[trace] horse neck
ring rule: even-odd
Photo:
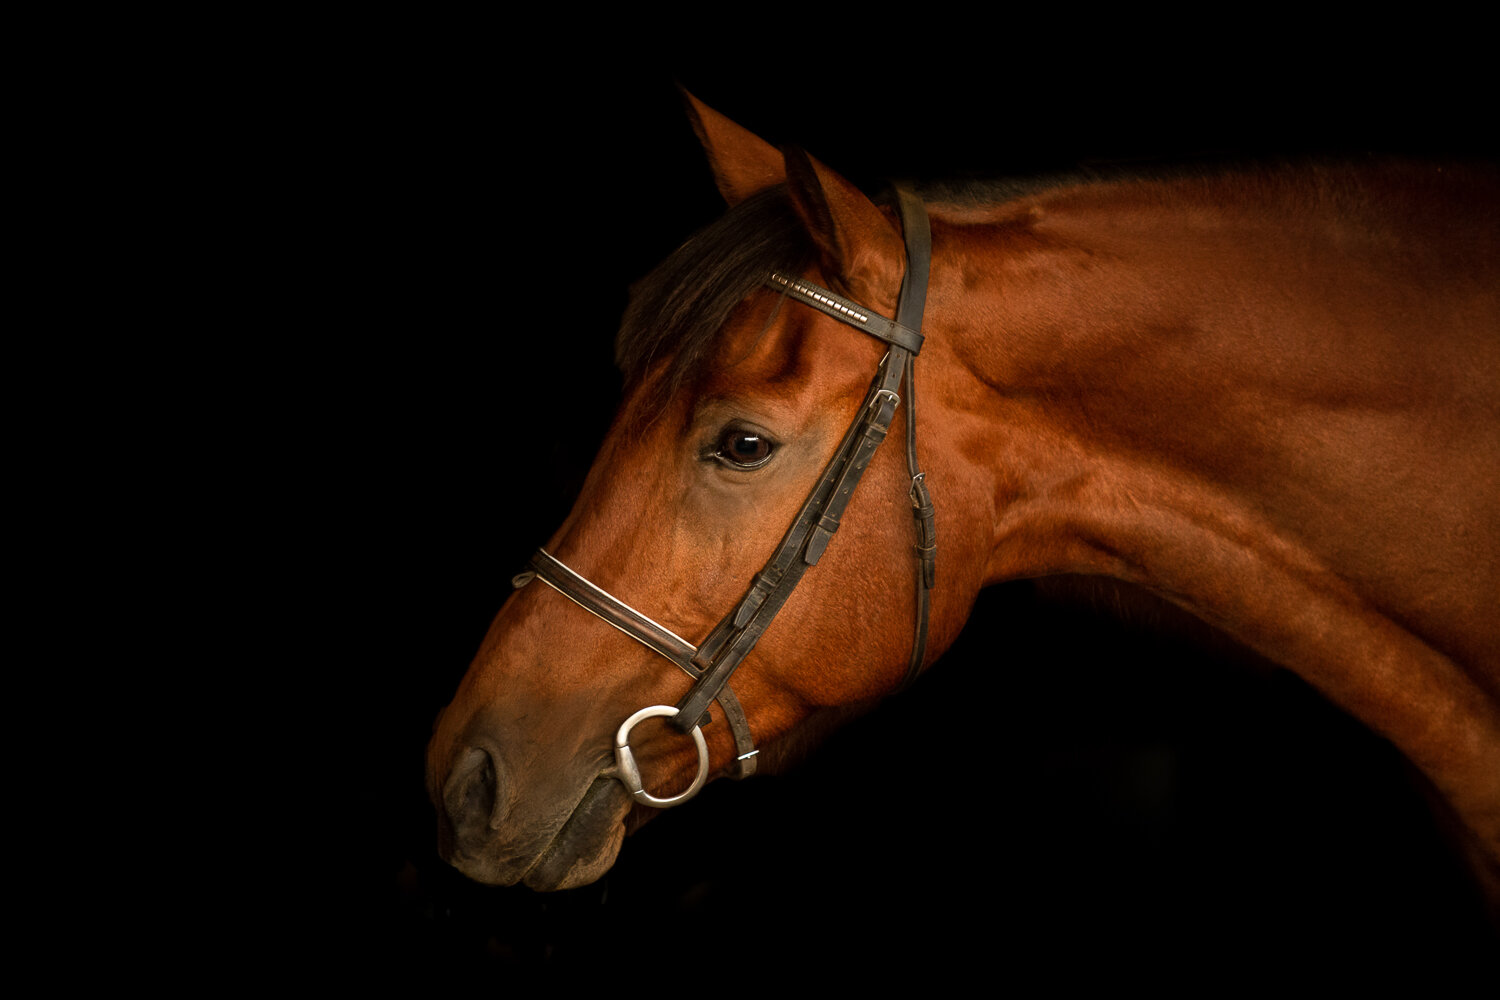
[[[1478,182],[1404,201],[1406,178],[1250,178],[1063,191],[985,211],[933,211],[934,255],[922,371],[929,477],[940,514],[940,545],[988,557],[946,563],[934,630],[940,638],[984,582],[1057,573],[1099,574],[1142,585],[1295,672],[1402,749],[1457,810],[1500,897],[1500,626],[1492,609],[1500,581],[1500,349],[1500,245],[1494,224],[1498,186],[1492,171]]]
[[[1404,589],[1446,574],[1496,580],[1495,562],[1391,533],[1390,524],[1424,525],[1435,535],[1499,514],[1491,500],[1456,506],[1446,497],[1456,486],[1471,497],[1491,496],[1500,442],[1491,440],[1483,467],[1446,461],[1393,494],[1390,461],[1407,461],[1420,450],[1414,427],[1466,433],[1464,405],[1495,407],[1494,237],[1460,215],[1464,198],[1451,198],[1450,212],[1404,213],[1395,197],[1410,178],[1284,174],[1066,188],[989,209],[933,208],[935,252],[927,331],[942,360],[924,359],[945,413],[940,425],[961,429],[952,461],[975,486],[966,501],[990,532],[982,582],[1055,573],[1103,574],[1144,585],[1215,624],[1244,629],[1253,595],[1228,582],[1236,570],[1303,581],[1332,572],[1374,589],[1392,606],[1422,604]],[[1495,661],[1500,636],[1473,638],[1456,588],[1446,610],[1427,613],[1420,627],[1464,658]],[[1286,663],[1290,640],[1251,636],[1252,644]],[[1485,246],[1489,269],[1472,264],[1474,243]]]

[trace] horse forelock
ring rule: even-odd
[[[776,186],[749,197],[688,240],[633,287],[616,341],[616,363],[624,375],[627,391],[643,386],[652,398],[647,404],[656,410],[679,389],[697,378],[712,355],[715,341],[737,306],[762,285],[770,271],[803,272],[816,258],[815,247],[793,208],[785,186]],[[661,377],[646,377],[661,366]]]

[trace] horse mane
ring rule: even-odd
[[[1101,169],[1080,168],[1070,171],[1015,177],[990,178],[966,177],[925,181],[913,188],[925,201],[965,207],[984,207],[1000,205],[1024,198],[1033,197],[1054,189],[1096,183],[1105,180],[1136,179],[1146,176],[1139,169],[1106,171]]]
[[[654,410],[701,373],[718,335],[734,311],[775,270],[800,273],[817,260],[817,252],[783,185],[773,186],[746,199],[694,235],[632,287],[615,344],[615,360],[629,391],[644,383],[659,361],[666,365],[649,390],[648,406]],[[1267,184],[1321,165],[1278,160],[1258,161],[1106,164],[1029,177],[997,179],[966,178],[925,182],[915,187],[924,200],[965,207],[1001,205],[1054,190],[1112,182],[1208,182],[1237,174],[1244,182]]]
[[[817,252],[783,185],[770,187],[742,201],[690,238],[647,275],[633,285],[615,344],[615,360],[629,390],[643,382],[657,361],[670,359],[663,374],[652,387],[649,403],[654,409],[701,372],[716,338],[734,310],[753,292],[762,286],[770,271],[801,273],[817,259]],[[1002,201],[1039,187],[1055,186],[1056,178],[1041,182],[944,185],[936,189],[939,196],[962,201]]]
[[[670,364],[651,392],[662,402],[697,374],[710,354],[711,344],[736,307],[761,285],[772,270],[800,273],[816,260],[815,248],[793,207],[785,185],[779,185],[750,196],[689,239],[657,267],[633,286],[616,341],[615,359],[629,387],[642,382],[657,359],[671,358]]]
[[[615,360],[629,390],[642,383],[657,361],[671,360],[651,391],[653,406],[664,401],[700,372],[717,336],[735,308],[762,284],[770,271],[802,272],[817,259],[817,252],[791,202],[785,185],[773,186],[746,199],[694,235],[632,287],[615,344]],[[921,184],[918,192],[926,199],[962,204],[997,204],[1056,187],[1099,180],[1099,170],[1081,170],[1072,173],[1015,180],[963,180]]]

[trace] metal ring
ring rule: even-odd
[[[672,717],[678,714],[676,706],[656,705],[641,709],[625,720],[618,732],[615,743],[615,754],[619,778],[636,801],[644,805],[662,809],[681,804],[694,796],[706,782],[709,770],[709,752],[700,727],[696,725],[690,731],[697,746],[699,761],[698,773],[689,788],[681,794],[667,798],[657,798],[644,791],[641,775],[629,745],[629,732],[642,720],[654,717]]]

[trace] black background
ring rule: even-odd
[[[1391,153],[1492,158],[1486,75],[1450,36],[1413,32],[1312,39],[1277,25],[1131,42],[1103,25],[1089,44],[1056,26],[1018,25],[959,55],[921,29],[891,29],[920,54],[908,66],[843,55],[823,32],[758,23],[752,53],[655,44],[605,55],[573,49],[562,25],[401,26],[319,33],[289,79],[265,65],[269,146],[246,152],[265,184],[271,284],[287,292],[258,347],[270,360],[272,500],[297,543],[282,569],[294,579],[279,610],[302,636],[284,681],[318,705],[309,756],[311,811],[286,809],[288,860],[264,888],[315,930],[297,941],[337,974],[505,986],[668,974],[693,991],[787,975],[1008,973],[1057,983],[1190,977],[1209,969],[1235,980],[1311,965],[1323,971],[1476,968],[1495,941],[1400,756],[1286,673],[1229,650],[1006,585],[986,592],[961,642],[916,689],[845,732],[795,775],[716,785],[632,838],[603,883],[551,896],[471,885],[435,858],[435,822],[421,785],[424,743],[520,565],[565,515],[619,396],[610,347],[628,286],[721,208],[674,88],[674,80],[772,142],[798,144],[872,190],[884,179],[1025,174],[1093,165]]]

